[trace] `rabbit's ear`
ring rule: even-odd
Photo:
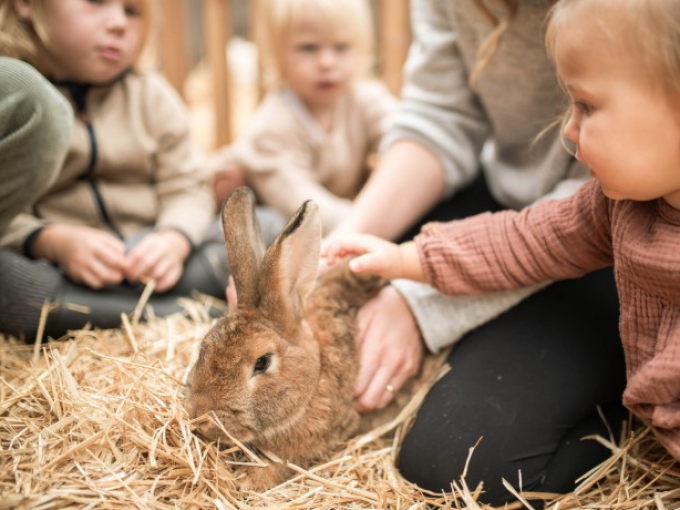
[[[314,287],[318,270],[321,236],[321,225],[316,204],[307,200],[289,221],[284,229],[267,251],[261,268],[259,290],[261,298],[260,307],[267,316],[282,327],[291,336],[296,331],[302,317],[305,300]]]
[[[246,187],[239,187],[229,197],[223,209],[223,227],[230,270],[234,278],[238,301],[238,308],[256,308],[260,302],[258,290],[259,269],[265,253],[265,245],[263,241],[259,225],[255,216],[255,199],[251,190]]]

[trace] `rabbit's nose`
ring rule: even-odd
[[[187,413],[190,419],[195,419],[198,415],[196,410],[196,406],[192,403],[188,403],[185,405],[187,412]]]
[[[203,395],[194,393],[185,400],[185,406],[188,414],[191,419],[194,419],[204,415],[212,410],[213,407],[211,399]]]
[[[193,420],[198,417],[207,412],[207,408],[202,398],[198,395],[194,393],[187,392],[184,401],[184,406],[186,410],[188,417]]]

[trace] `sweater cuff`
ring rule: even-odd
[[[431,286],[407,280],[395,280],[391,283],[407,302],[419,326],[424,343],[431,352],[435,353],[456,343],[471,331],[504,313],[532,294],[546,287],[547,283],[510,291],[495,292],[478,296],[445,296]]]
[[[418,325],[424,343],[430,352],[436,354],[450,343],[448,333],[441,316],[436,308],[432,306],[432,301],[444,297],[431,286],[410,280],[400,279],[389,282],[407,303]]]
[[[438,147],[425,137],[411,131],[404,129],[393,129],[386,133],[381,140],[378,149],[380,155],[391,146],[397,142],[405,140],[419,143],[433,154],[441,164],[444,172],[444,188],[440,200],[445,200],[452,197],[455,192],[465,187],[473,178],[463,178],[460,171],[447,155],[441,151]]]
[[[41,226],[30,233],[25,239],[22,245],[22,250],[24,255],[31,260],[35,260],[36,258],[33,252],[33,244],[38,235],[43,231],[45,227]]]

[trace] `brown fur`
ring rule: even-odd
[[[204,339],[198,359],[188,378],[185,405],[191,418],[213,411],[230,435],[254,447],[272,452],[280,458],[307,467],[331,453],[357,430],[360,420],[352,405],[358,361],[355,343],[357,311],[387,283],[378,277],[352,274],[346,264],[336,265],[315,283],[321,234],[316,206],[310,202],[303,205],[269,249],[264,252],[253,212],[253,195],[248,189],[239,188],[225,206],[224,219],[227,248],[239,298],[239,308],[220,319]],[[275,486],[293,473],[288,467],[273,464],[266,468],[249,467],[240,482],[240,487],[260,490]],[[221,428],[205,421],[197,428],[202,435],[212,439],[225,438]],[[254,369],[258,359],[271,353],[271,366],[264,372],[256,373]]]

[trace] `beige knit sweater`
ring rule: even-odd
[[[494,214],[486,213],[466,220],[426,225],[416,240],[422,262],[431,283],[446,294],[478,294],[490,291],[516,288],[548,280],[578,277],[588,272],[613,264],[620,300],[620,332],[626,357],[628,382],[622,401],[633,413],[650,423],[658,438],[676,459],[680,459],[680,251],[677,246],[680,235],[680,212],[661,199],[645,202],[608,200],[602,193],[599,184],[593,180],[582,187],[575,196],[562,200],[549,200],[520,212],[508,211]]]
[[[289,89],[276,90],[266,97],[252,118],[246,131],[234,144],[225,148],[217,158],[219,168],[234,164],[245,168],[248,183],[253,187],[262,202],[277,209],[287,216],[293,214],[304,200],[311,199],[317,203],[324,232],[328,232],[347,215],[355,197],[368,177],[367,155],[376,150],[390,114],[396,106],[396,100],[381,83],[372,81],[359,81],[339,100],[334,112],[332,128],[329,133],[323,130],[295,94]]]
[[[84,110],[76,117],[66,159],[56,180],[31,208],[15,218],[0,239],[0,246],[22,250],[29,235],[51,223],[85,225],[113,232],[127,239],[148,228],[180,230],[195,243],[201,242],[214,216],[214,205],[208,186],[199,179],[201,156],[190,143],[186,110],[178,95],[162,77],[154,73],[130,72],[110,85],[91,87],[85,96]],[[59,86],[59,90],[71,101],[74,111],[78,109],[67,87]]]

